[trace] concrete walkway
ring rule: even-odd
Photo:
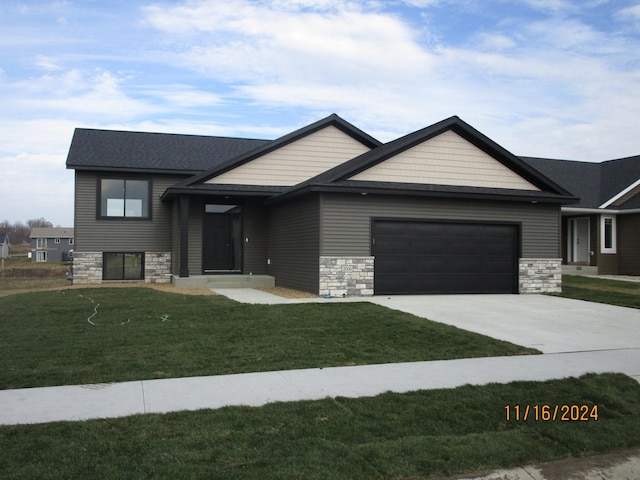
[[[640,349],[603,350],[604,351],[506,357],[496,357],[440,361],[293,370],[216,376],[136,381],[117,383],[4,390],[0,391],[0,424],[41,423],[66,420],[74,421],[101,418],[109,418],[148,413],[164,413],[183,410],[213,409],[231,405],[260,406],[271,402],[284,401],[311,400],[337,396],[352,397],[372,396],[389,391],[401,393],[421,389],[452,388],[466,384],[481,385],[494,382],[503,383],[519,380],[541,381],[580,375],[587,373],[621,372],[640,379]]]

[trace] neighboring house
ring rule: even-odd
[[[74,228],[35,227],[31,231],[31,255],[32,261],[41,262],[66,262],[73,260],[74,238]]]
[[[522,293],[558,291],[561,284],[560,233],[561,207],[578,201],[568,191],[455,116],[391,142],[383,144],[336,115],[332,115],[273,141],[231,138],[75,129],[66,167],[75,169],[75,222],[74,283],[99,283],[110,280],[171,281],[178,286],[205,285],[210,279],[220,285],[252,285],[263,280],[281,286],[331,296],[411,293]]]
[[[0,258],[4,259],[9,257],[10,243],[8,235],[1,234],[0,237]]]
[[[600,275],[640,275],[640,155],[598,163],[532,158],[522,158],[528,163],[580,198],[578,203],[562,207],[562,262],[580,269],[591,266]]]

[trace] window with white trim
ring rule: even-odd
[[[601,216],[601,253],[616,253],[616,216]]]
[[[36,241],[36,248],[41,249],[46,249],[47,247],[47,238],[37,238]]]
[[[39,262],[46,262],[47,260],[47,251],[43,251],[36,251],[36,261]]]
[[[69,241],[69,245],[74,245],[74,238],[70,238]]]
[[[59,244],[61,243],[60,238],[55,238],[54,242],[55,244]]]

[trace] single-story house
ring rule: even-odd
[[[74,240],[74,228],[46,227],[33,227],[30,234],[31,242],[31,260],[37,262],[67,262],[73,259]]]
[[[75,222],[74,283],[100,283],[108,281],[172,282],[178,286],[275,284],[324,296],[437,293],[523,293],[560,291],[561,285],[561,208],[579,201],[569,190],[455,116],[384,144],[335,114],[274,140],[267,140],[84,129],[75,129],[66,165],[75,171]]]
[[[529,164],[580,198],[579,203],[561,206],[562,222],[562,235],[561,248],[563,263],[576,269],[603,275],[640,275],[640,155],[597,163],[534,158],[522,158]]]

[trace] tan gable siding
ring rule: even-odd
[[[268,185],[277,186],[292,186],[304,181],[363,153],[370,149],[334,126],[329,126],[321,130],[231,170],[209,180],[205,183],[222,184]]]
[[[447,131],[423,143],[401,153],[350,178],[352,180],[450,185],[529,190],[540,190],[499,162],[452,131]]]

